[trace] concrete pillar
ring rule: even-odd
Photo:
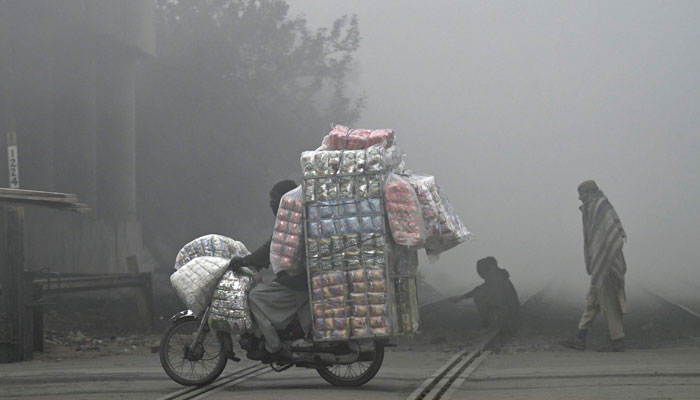
[[[56,136],[55,141],[55,191],[77,194],[79,199],[93,208],[96,203],[97,193],[96,153],[97,145],[96,132],[97,128],[96,105],[96,62],[94,54],[88,46],[80,46],[66,51],[62,54],[55,57],[53,72],[54,95],[53,119]]]
[[[99,64],[98,87],[98,162],[99,168],[98,189],[99,197],[97,203],[100,217],[115,221],[134,220],[136,216],[135,99],[133,61],[117,52],[102,55]]]

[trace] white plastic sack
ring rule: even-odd
[[[200,316],[209,304],[217,284],[227,269],[230,259],[218,257],[202,256],[193,259],[181,267],[174,273],[170,277],[171,283],[178,296],[185,304],[189,310],[193,311],[196,316]]]
[[[230,259],[236,256],[241,257],[250,254],[246,247],[240,242],[226,236],[215,234],[208,234],[195,239],[185,245],[178,253],[176,257],[175,269],[178,269],[196,257],[205,256],[212,256]]]

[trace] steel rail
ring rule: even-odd
[[[407,400],[430,400],[439,399],[467,366],[471,364],[475,359],[481,355],[484,350],[493,339],[500,331],[497,327],[487,332],[475,349],[464,349],[455,355],[423,382],[424,383],[410,394]]]
[[[184,388],[164,396],[158,398],[157,400],[192,400],[205,398],[226,388],[233,386],[260,375],[274,371],[267,365],[257,364],[237,370],[218,379],[209,385],[198,387],[194,386]]]
[[[460,351],[434,372],[417,388],[407,397],[407,400],[424,400],[449,399],[467,378],[488,356],[491,353],[486,349],[491,342],[501,332],[500,328],[493,328],[486,333],[475,348],[467,348]],[[552,283],[550,282],[537,292],[531,296],[521,304],[521,308],[533,303],[541,298],[550,290]],[[445,300],[442,299],[432,303]]]
[[[454,394],[461,386],[464,382],[478,367],[491,353],[489,350],[486,350],[463,371],[450,385],[444,393],[441,398],[444,399],[450,399]]]

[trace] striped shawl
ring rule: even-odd
[[[591,285],[601,288],[605,281],[612,283],[620,289],[624,289],[624,275],[626,271],[626,263],[622,252],[622,248],[626,239],[626,234],[615,210],[601,190],[585,201],[580,208],[582,212],[584,237],[584,250],[586,269],[591,278]]]

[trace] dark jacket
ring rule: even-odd
[[[270,250],[272,238],[271,238],[250,254],[244,257],[244,261],[246,265],[254,267],[258,271],[270,267]],[[293,290],[300,291],[307,291],[308,287],[307,276],[305,272],[292,277],[288,275],[286,271],[280,271],[276,276],[275,281]],[[275,184],[270,192],[270,206],[274,214],[277,215],[278,208],[280,201],[284,194],[296,188],[296,183],[286,179]]]
[[[259,271],[270,266],[270,254],[271,238],[250,254],[244,257],[245,264],[253,267],[258,271]],[[275,281],[293,290],[301,291],[304,290],[308,290],[307,276],[305,272],[294,276],[289,276],[286,271],[280,271],[276,276]]]

